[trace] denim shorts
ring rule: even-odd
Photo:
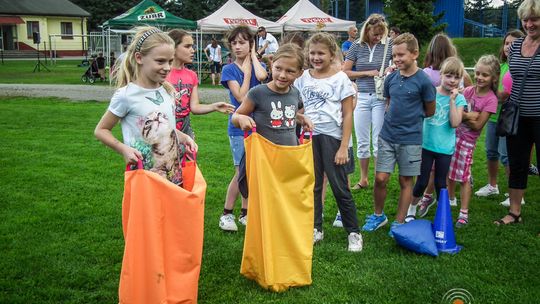
[[[242,158],[245,152],[244,143],[244,136],[229,136],[230,146],[233,159],[234,166],[239,166]]]

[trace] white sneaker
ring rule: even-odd
[[[221,216],[219,222],[219,226],[222,230],[227,231],[232,231],[236,232],[238,229],[238,228],[235,222],[235,216],[232,214],[226,214]]]
[[[509,197],[507,198],[499,204],[502,205],[506,207],[510,207],[510,201]],[[524,205],[525,203],[524,199],[522,197],[521,205]]]
[[[358,252],[362,251],[363,247],[363,241],[362,237],[360,233],[351,232],[348,236],[348,251],[351,252]]]
[[[315,244],[323,240],[324,238],[324,232],[322,231],[320,231],[315,228],[314,227],[313,238],[313,244]]]
[[[333,227],[335,227],[342,228],[343,226],[342,220],[340,212],[339,211],[336,215],[336,217],[333,223]]]
[[[239,220],[239,223],[245,226],[247,225],[247,215],[243,216],[240,216],[238,222]]]
[[[489,184],[488,184],[481,188],[477,191],[475,193],[476,196],[485,197],[492,195],[498,195],[499,193],[498,185],[497,185],[494,187]]]
[[[457,202],[457,198],[453,198],[455,199],[449,199],[450,205],[451,206],[456,207],[454,206],[458,206]]]

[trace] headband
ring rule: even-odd
[[[144,42],[147,38],[153,34],[162,32],[161,30],[157,29],[152,29],[144,33],[138,41],[135,47],[135,52],[140,52],[140,50]]]

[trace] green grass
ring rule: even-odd
[[[52,64],[49,59],[46,65],[44,60],[41,62],[51,71],[49,72],[42,68],[41,72],[33,72],[37,60],[5,60],[3,64],[0,63],[0,83],[13,84],[85,84],[81,81],[81,77],[86,71],[89,66],[78,67],[82,60],[57,60],[56,64]],[[204,78],[200,88],[211,87],[211,80],[209,76]],[[109,85],[108,81],[102,82],[98,80],[93,84],[86,83],[88,85]]]
[[[0,198],[0,303],[116,303],[119,276],[123,252],[123,240],[121,226],[121,207],[124,165],[121,157],[94,139],[93,128],[107,107],[105,103],[70,103],[53,99],[0,98],[1,127],[0,140],[1,193]],[[203,263],[199,285],[199,303],[439,303],[446,292],[453,288],[465,288],[473,295],[477,303],[536,303],[540,293],[539,263],[540,239],[537,235],[540,227],[539,178],[531,178],[523,212],[524,224],[498,228],[491,223],[507,211],[497,203],[504,197],[472,199],[470,226],[457,231],[457,241],[465,247],[459,255],[443,255],[437,258],[415,254],[400,248],[387,235],[387,227],[373,233],[364,233],[364,252],[356,254],[346,252],[346,236],[343,230],[330,227],[337,208],[331,194],[327,199],[325,215],[325,240],[314,249],[312,285],[278,294],[266,291],[239,274],[243,244],[244,227],[237,234],[223,233],[217,226],[222,209],[227,185],[233,172],[226,131],[226,116],[215,114],[192,117],[200,149],[199,164],[208,184],[205,214],[205,233]],[[486,183],[484,143],[481,138],[475,156],[474,175],[477,188]],[[372,189],[354,193],[360,224],[372,208]],[[398,188],[394,175],[389,188],[386,211],[392,220],[395,214]],[[501,170],[499,178],[501,190],[506,191],[506,181]],[[120,135],[118,126],[113,133]],[[352,180],[359,178],[356,171]]]

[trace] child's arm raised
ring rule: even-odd
[[[449,114],[451,127],[453,128],[457,128],[461,122],[462,120],[463,111],[463,107],[457,107],[456,104],[456,98],[459,94],[459,90],[454,88],[451,92],[450,99],[450,109]]]
[[[255,73],[257,79],[262,82],[263,81],[267,79],[268,75],[265,68],[262,66],[258,59],[256,50],[255,49],[255,45],[253,44],[251,52],[251,59]]]
[[[192,91],[190,99],[190,106],[192,114],[198,115],[210,113],[216,111],[226,114],[230,114],[234,112],[235,107],[228,103],[222,102],[218,102],[211,104],[200,104],[199,100],[198,91],[198,86],[194,86]]]
[[[248,96],[246,97],[240,106],[232,116],[231,121],[233,125],[239,128],[244,131],[249,131],[256,127],[255,121],[249,116],[255,109],[255,105]]]
[[[353,97],[352,95],[342,100],[342,114],[343,118],[342,129],[342,137],[340,147],[337,152],[335,156],[335,163],[338,165],[342,165],[348,163],[348,146],[350,137],[352,132],[353,118]]]
[[[111,131],[114,126],[119,122],[120,118],[115,115],[111,112],[107,110],[101,119],[98,123],[95,129],[94,134],[97,139],[123,156],[126,162],[132,164],[136,164],[138,160],[143,158],[142,154],[137,150],[117,140],[114,136]]]
[[[232,94],[239,103],[242,103],[248,92],[250,88],[251,76],[252,68],[251,64],[251,60],[248,55],[244,60],[242,65],[240,68],[244,75],[244,78],[241,86],[236,80],[231,80],[227,81],[227,85]]]

